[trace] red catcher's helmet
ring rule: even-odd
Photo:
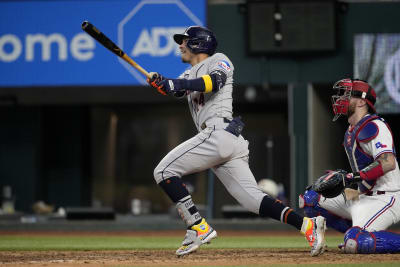
[[[333,89],[337,90],[337,94],[332,96],[332,105],[333,111],[335,115],[332,121],[336,121],[341,115],[347,115],[350,99],[352,97],[356,97],[360,98],[365,99],[369,107],[375,112],[376,112],[374,105],[376,101],[376,94],[373,88],[366,82],[362,80],[356,79],[351,79],[347,78],[338,81],[333,85]]]

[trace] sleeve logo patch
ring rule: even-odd
[[[385,148],[388,146],[381,143],[382,142],[377,142],[375,145],[377,149],[380,148]]]
[[[229,72],[231,69],[230,64],[226,61],[219,61],[218,63],[218,67],[219,67]]]

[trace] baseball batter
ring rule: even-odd
[[[348,117],[349,126],[345,134],[343,143],[352,171],[344,178],[350,180],[356,177],[361,179],[357,187],[333,198],[326,198],[311,190],[307,190],[304,195],[300,196],[300,207],[304,207],[307,215],[316,214],[321,214],[326,217],[328,226],[345,233],[344,243],[339,246],[345,253],[387,253],[400,252],[400,235],[385,231],[390,226],[398,222],[400,218],[400,176],[399,167],[396,159],[392,134],[388,125],[381,117],[377,116],[374,105],[376,100],[376,94],[373,88],[365,81],[352,79],[344,79],[335,83],[334,88],[338,93],[332,97],[333,103],[334,121],[343,114]]]
[[[212,31],[198,26],[191,26],[182,34],[174,34],[174,41],[179,44],[182,61],[190,64],[191,68],[186,71],[177,79],[166,78],[157,73],[152,73],[152,79],[148,81],[151,86],[155,88],[163,95],[173,95],[177,97],[187,97],[189,108],[198,132],[194,137],[184,142],[171,151],[163,158],[154,171],[154,177],[156,181],[176,205],[178,211],[187,226],[187,232],[182,244],[175,253],[180,256],[193,252],[203,244],[208,243],[217,236],[217,232],[208,224],[198,211],[189,193],[181,179],[185,175],[206,170],[211,168],[232,196],[247,209],[263,217],[270,217],[292,225],[301,231],[309,242],[312,256],[320,255],[324,250],[325,218],[319,216],[315,218],[303,217],[260,190],[250,169],[248,161],[249,157],[248,142],[241,134],[244,124],[239,117],[232,117],[232,98],[234,66],[227,56],[221,53],[216,53],[217,41]]]

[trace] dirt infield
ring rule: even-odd
[[[295,264],[366,263],[400,262],[400,254],[392,254],[380,255],[378,259],[376,255],[349,255],[343,254],[336,248],[329,248],[324,254],[317,257],[310,257],[310,250],[302,249],[209,249],[205,247],[190,255],[180,258],[176,258],[174,250],[136,250],[66,251],[0,251],[0,267],[6,267],[27,266],[31,267],[44,266],[60,266],[77,267],[84,266],[88,267],[101,266],[224,266],[247,265]],[[259,235],[261,232],[224,232],[224,235]],[[138,233],[119,233],[122,235],[128,235],[148,236],[154,234],[160,235],[160,232],[142,232]],[[280,235],[285,234],[282,232],[269,232],[268,235]],[[174,231],[162,233],[167,236],[178,234]],[[24,235],[44,235],[43,231],[42,233],[24,233]],[[83,235],[99,235],[99,233],[79,233]],[[118,233],[103,233],[102,235],[117,235]],[[47,235],[60,235],[60,232],[54,233],[47,233]],[[8,231],[8,235],[13,234]],[[67,235],[72,233],[62,233]],[[288,235],[294,234],[289,232]]]
[[[311,257],[308,250],[303,250],[247,249],[218,249],[212,250],[206,249],[202,249],[197,252],[182,258],[177,258],[172,250],[151,250],[129,251],[60,251],[28,252],[0,252],[0,266],[30,266],[30,267],[55,265],[60,266],[84,266],[88,267],[101,266],[211,266],[259,265],[282,264],[304,264],[355,263],[372,263],[378,261],[376,255],[346,255],[342,254],[337,250],[329,250],[325,253],[317,257]],[[379,256],[379,263],[388,262],[400,262],[400,254],[388,254]]]

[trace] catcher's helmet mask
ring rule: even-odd
[[[217,41],[215,36],[213,32],[205,27],[195,26],[189,26],[183,34],[174,34],[173,38],[177,44],[181,45],[184,39],[188,39],[186,46],[195,54],[203,53],[207,54],[211,56],[215,53],[217,45]]]
[[[333,89],[337,90],[337,94],[332,96],[332,106],[335,117],[334,115],[333,121],[335,121],[342,115],[347,115],[349,106],[350,98],[355,97],[365,99],[368,105],[375,114],[376,111],[374,105],[376,101],[376,94],[373,88],[365,81],[358,79],[351,79],[347,78],[338,81],[333,85]]]

